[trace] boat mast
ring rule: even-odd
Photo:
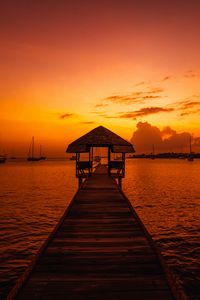
[[[155,155],[155,151],[154,144],[152,144],[152,151],[153,157]]]
[[[32,138],[32,159],[34,156],[34,135]]]
[[[191,134],[190,136],[190,140],[189,138],[190,144],[190,155],[192,152],[191,139]]]

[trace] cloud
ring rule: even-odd
[[[186,110],[197,106],[200,106],[200,101],[184,101],[186,102],[182,102],[182,105],[180,109],[182,110]]]
[[[199,98],[199,96],[193,96],[195,97],[191,100],[182,101],[180,104],[180,108],[179,108],[181,112],[180,116],[185,116],[198,113],[200,112],[200,101],[194,100],[194,98]]]
[[[161,113],[166,112],[171,112],[175,110],[172,108],[153,107],[146,107],[139,110],[125,113],[122,113],[118,116],[121,118],[133,118],[142,117],[153,114]]]
[[[137,91],[130,94],[125,95],[121,95],[115,94],[117,95],[108,96],[102,100],[108,103],[110,103],[109,102],[117,104],[139,104],[143,103],[147,100],[151,100],[154,99],[161,98],[162,95],[161,95],[164,91],[164,89],[159,87],[150,87],[144,91]]]
[[[200,75],[199,71],[191,70],[187,70],[184,75],[185,78],[192,78],[199,77]]]
[[[138,153],[151,153],[154,144],[155,151],[156,153],[163,152],[170,152],[174,151],[179,152],[184,151],[189,152],[189,142],[191,134],[187,132],[178,133],[173,129],[169,126],[167,126],[162,130],[155,126],[153,126],[147,122],[138,122],[137,125],[137,130],[133,134],[131,141],[135,148]],[[198,138],[193,139],[193,147],[200,146],[200,137],[196,137]]]
[[[200,96],[198,95],[194,95],[192,96],[187,98],[181,101],[173,103],[172,105],[174,108],[174,110],[179,111],[181,117],[193,114],[196,114],[200,112]]]
[[[59,116],[60,119],[65,119],[70,118],[76,115],[77,114],[71,113],[66,113]]]
[[[142,81],[140,82],[135,84],[136,88],[138,86],[146,85],[150,83],[146,81]]]
[[[94,124],[96,122],[92,121],[82,121],[84,122],[80,122],[80,124]]]
[[[97,104],[96,103],[95,108],[100,108],[98,107],[102,108],[100,107],[105,107],[109,105],[105,103],[99,103],[101,104]]]
[[[170,76],[165,76],[162,80],[162,81],[166,81],[172,79],[174,77]]]
[[[141,93],[135,93],[131,95],[122,95],[124,96],[116,95],[110,96],[105,98],[104,100],[108,102],[113,102],[111,103],[119,104],[123,103],[126,104],[141,103],[141,102],[143,99],[141,97]]]
[[[191,111],[183,112],[179,115],[181,116],[184,117],[182,116],[187,116],[193,114],[199,114],[200,113],[200,109]]]
[[[165,126],[161,132],[162,139],[163,138],[165,139],[171,136],[177,132],[170,127],[171,126],[166,126],[166,128]]]

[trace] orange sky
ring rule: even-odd
[[[63,155],[67,144],[80,135],[101,124],[130,140],[139,122],[147,122],[161,130],[168,125],[179,133],[184,131],[192,133],[194,137],[200,136],[200,58],[200,38],[199,34],[200,22],[200,2],[196,0],[154,0],[150,0],[70,1],[49,1],[45,0],[23,1],[9,0],[1,4],[0,17],[0,100],[1,104],[0,117],[0,153],[4,149],[9,154],[13,148],[18,155],[26,155],[33,134],[38,144],[42,143],[48,155]]]

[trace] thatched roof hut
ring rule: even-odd
[[[80,153],[89,152],[91,147],[109,147],[113,153],[131,153],[135,152],[133,145],[116,134],[106,128],[102,126],[99,126],[89,132],[73,142],[69,145],[66,151],[66,152],[71,153]]]

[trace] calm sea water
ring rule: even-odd
[[[185,160],[165,160],[129,159],[126,165],[126,177],[123,182],[123,189],[127,195],[151,234],[161,249],[167,263],[178,277],[189,299],[195,300],[200,299],[200,174],[200,161],[189,162]],[[5,164],[0,165],[0,291],[0,299],[3,299],[18,277],[25,269],[63,213],[77,188],[77,182],[75,178],[75,170],[74,161],[43,161],[35,163],[31,163],[20,161],[9,161]]]

